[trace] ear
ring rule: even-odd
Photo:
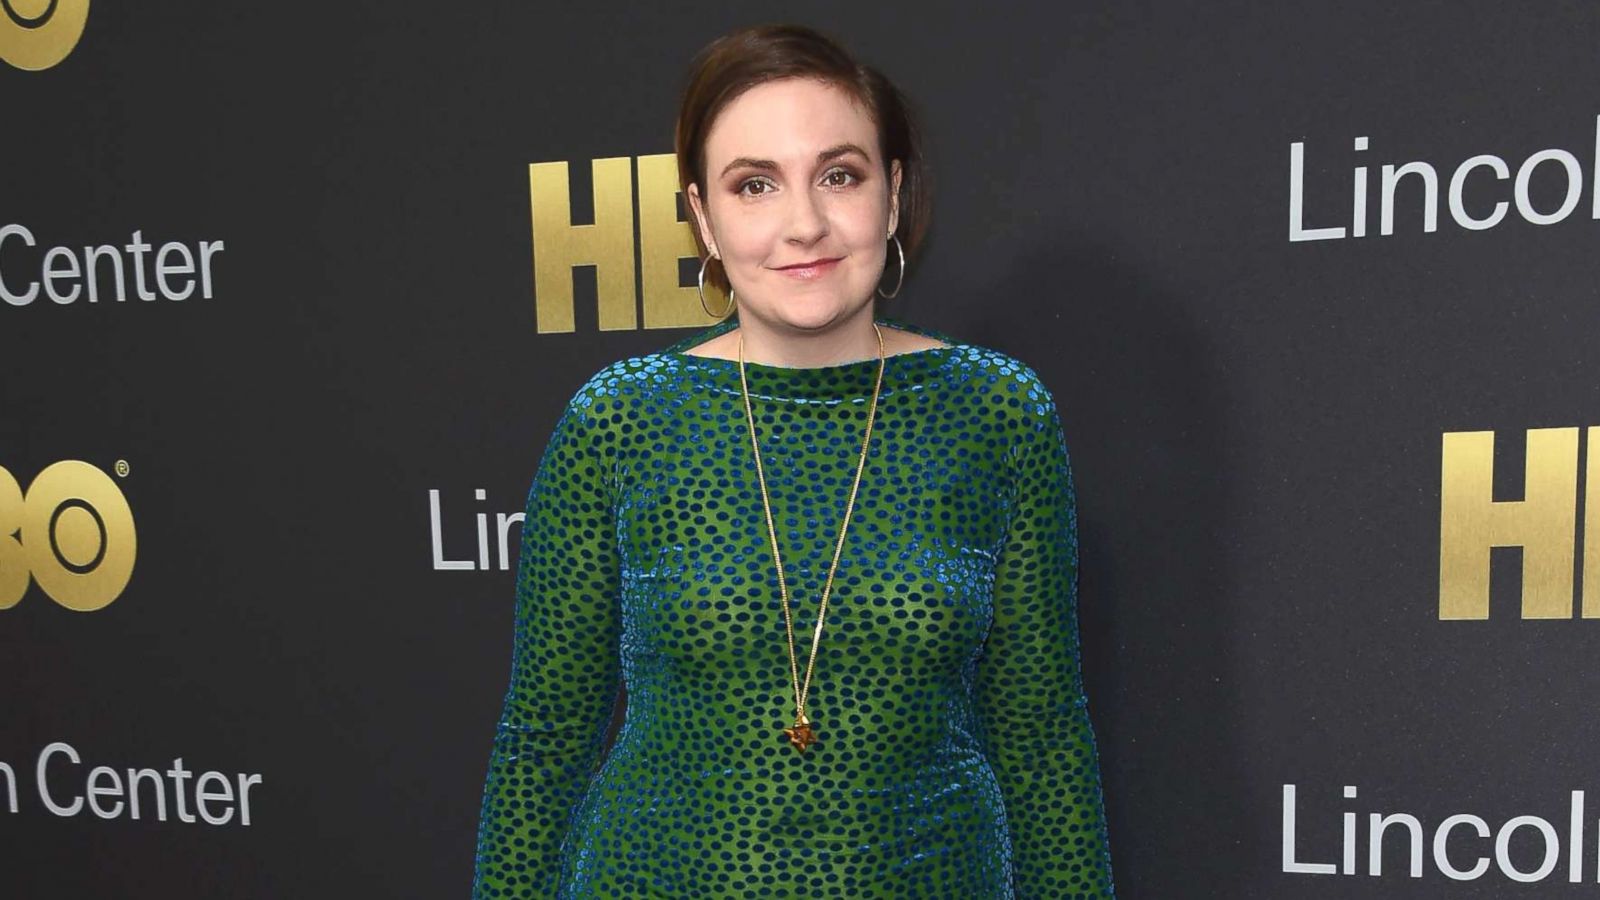
[[[888,234],[892,234],[898,229],[900,203],[899,199],[902,176],[902,166],[900,160],[891,160],[890,193],[890,210]]]
[[[700,235],[703,242],[713,257],[719,256],[711,230],[707,213],[704,207],[697,184],[692,183],[687,187],[686,198]]]

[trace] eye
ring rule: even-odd
[[[744,196],[751,197],[763,195],[769,192],[774,186],[768,179],[758,177],[745,180],[736,189],[735,193]],[[759,188],[759,190],[746,190],[751,188]]]
[[[851,170],[844,168],[835,168],[826,173],[823,177],[823,184],[829,187],[848,187],[860,181],[859,176]]]

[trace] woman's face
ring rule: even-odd
[[[718,113],[705,140],[705,196],[691,184],[688,200],[705,244],[724,266],[742,312],[770,323],[802,330],[823,329],[870,306],[885,265],[888,237],[898,223],[899,160],[894,161],[886,180],[875,125],[870,116],[840,89],[811,78],[793,78],[764,83],[746,91]]]

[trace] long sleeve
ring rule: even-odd
[[[1053,398],[1035,378],[1029,388],[1037,395],[1012,453],[1018,481],[1006,541],[996,566],[993,622],[977,667],[974,697],[985,750],[1001,786],[1012,843],[1015,886],[1019,900],[1115,897],[1096,745],[1081,676],[1076,602],[1078,558],[1075,493],[1068,454]]]
[[[510,682],[496,731],[483,796],[475,860],[473,898],[550,898],[556,896],[560,849],[574,811],[600,761],[603,741],[620,687],[618,590],[620,582],[613,500],[615,448],[608,439],[603,412],[608,403],[592,381],[573,397],[557,424],[540,461],[527,498],[516,578],[515,613]]]

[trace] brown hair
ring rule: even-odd
[[[836,41],[815,30],[799,25],[777,24],[743,28],[716,39],[697,54],[691,66],[676,125],[675,144],[681,190],[686,194],[690,184],[697,184],[703,201],[707,196],[704,152],[705,140],[719,112],[745,91],[762,83],[793,77],[811,77],[842,89],[865,108],[876,125],[886,178],[892,160],[899,159],[902,167],[897,233],[909,261],[922,243],[929,223],[931,190],[920,128],[910,102],[881,71],[857,61]],[[725,292],[730,289],[724,270],[708,266],[707,278]],[[709,254],[698,228],[690,227],[702,261]],[[885,268],[898,264],[892,259]]]

